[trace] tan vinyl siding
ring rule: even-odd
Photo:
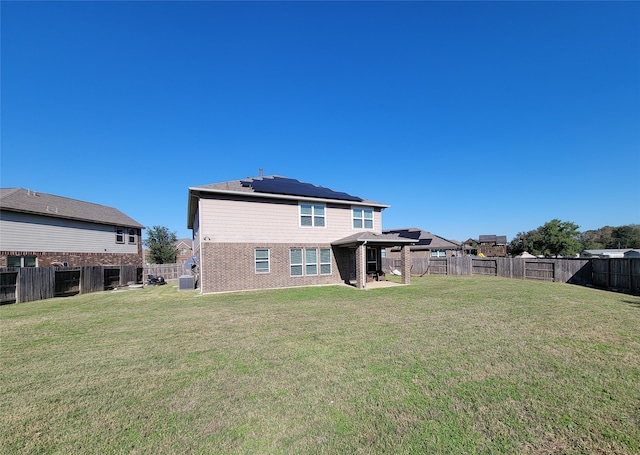
[[[195,216],[192,229],[193,237],[193,241],[194,255],[199,256],[200,252],[201,244],[200,228],[199,215],[200,211],[197,209]]]
[[[138,254],[138,244],[128,244],[127,228],[125,226],[125,243],[120,244],[116,243],[115,226],[111,226],[72,220],[3,211],[0,223],[0,250],[7,251],[47,251],[66,252]],[[136,242],[140,241],[140,237],[136,235]]]
[[[325,227],[300,227],[299,203],[292,201],[253,201],[225,199],[200,199],[200,238],[204,241],[231,243],[274,242],[278,243],[305,242],[329,243],[352,234],[356,231],[352,226],[352,214],[351,205],[326,204]],[[381,232],[381,209],[374,209],[374,228],[372,232]]]

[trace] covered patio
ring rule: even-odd
[[[348,250],[348,269],[342,273],[349,278],[344,281],[353,282],[356,288],[362,289],[366,288],[367,283],[384,279],[381,265],[383,248],[400,247],[402,284],[410,284],[410,270],[411,266],[410,245],[414,244],[416,240],[402,237],[397,234],[388,234],[368,232],[360,232],[333,242],[331,246]]]

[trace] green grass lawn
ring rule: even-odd
[[[196,291],[179,291],[173,286],[83,295],[0,307],[2,367],[0,372],[2,453],[112,454],[207,453],[412,454],[440,453],[623,454],[640,453],[640,298],[564,284],[482,277],[427,277],[413,278],[411,286],[362,291],[341,286],[200,296]]]

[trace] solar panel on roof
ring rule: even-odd
[[[270,193],[321,198],[355,201],[359,202],[364,200],[356,196],[353,196],[343,192],[337,192],[327,188],[299,181],[299,180],[281,177],[267,177],[269,178],[257,179],[249,181],[242,181],[243,187],[247,182],[252,187],[254,191],[264,193]]]

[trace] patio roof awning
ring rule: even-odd
[[[407,245],[411,245],[416,243],[416,240],[403,237],[397,234],[388,234],[369,232],[359,232],[344,238],[332,242],[332,246],[347,247],[352,247],[354,248],[365,243],[375,245],[381,247],[387,247]]]

